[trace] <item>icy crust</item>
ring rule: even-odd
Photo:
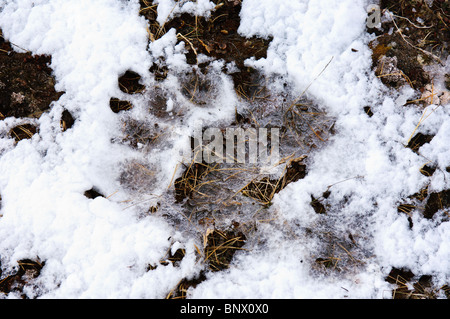
[[[147,71],[156,59],[163,56],[170,69],[182,71],[187,68],[182,44],[178,44],[173,30],[149,45],[145,19],[138,17],[139,1],[84,0],[75,2],[8,0],[0,8],[0,26],[8,40],[37,54],[51,54],[57,90],[67,92],[39,119],[40,133],[15,145],[7,138],[1,138],[0,179],[1,208],[0,227],[0,257],[2,270],[17,267],[17,260],[37,256],[46,262],[41,274],[26,292],[29,297],[57,298],[163,298],[183,279],[197,277],[202,267],[197,259],[195,241],[159,217],[143,214],[142,209],[166,192],[180,158],[179,152],[196,119],[212,124],[232,118],[235,104],[232,86],[226,76],[218,77],[223,88],[214,104],[206,110],[192,106],[182,124],[175,119],[161,124],[172,129],[166,145],[143,154],[113,141],[119,137],[124,115],[115,115],[108,106],[110,96],[124,97],[117,85],[117,78],[127,70],[138,71],[149,88],[154,83]],[[420,148],[420,156],[405,147],[422,114],[419,109],[401,106],[414,94],[408,88],[396,93],[387,90],[371,70],[370,36],[364,34],[367,1],[299,1],[243,0],[239,33],[246,36],[273,37],[266,59],[246,61],[248,65],[264,71],[267,75],[285,77],[300,94],[311,82],[307,95],[335,118],[336,135],[310,162],[307,177],[290,185],[274,197],[270,222],[261,222],[248,250],[237,252],[229,270],[207,274],[207,279],[189,292],[191,298],[389,298],[390,285],[384,280],[392,267],[407,267],[415,273],[433,275],[437,287],[449,283],[449,224],[440,216],[427,220],[416,211],[412,213],[413,229],[408,227],[408,216],[397,212],[399,201],[428,185],[433,192],[448,189],[450,177],[445,168],[450,166],[449,142],[450,133],[448,105],[439,106],[418,128],[419,132],[435,134],[432,142]],[[142,199],[141,204],[125,202],[130,198],[119,182],[122,165],[132,160],[150,162],[156,172],[151,185],[153,193]],[[215,7],[210,1],[184,2],[181,7],[172,0],[158,2],[158,23],[163,24],[169,17],[186,12],[207,16]],[[152,123],[156,119],[144,112],[145,99],[138,96],[131,98],[136,107],[129,112],[131,117]],[[161,262],[174,247],[183,247],[187,252],[180,264],[162,266]],[[72,112],[77,119],[74,127],[63,134],[58,124],[63,107]],[[329,189],[327,215],[317,214],[311,206],[311,196],[318,198]],[[333,246],[343,261],[324,271],[314,261],[328,257]],[[441,170],[429,180],[419,172],[427,161],[434,161]],[[82,193],[95,185],[106,197],[86,198]],[[164,88],[172,93],[179,86],[178,78],[169,76]],[[17,120],[9,118],[0,123],[0,130],[4,131]],[[369,118],[362,108],[368,105],[376,112]],[[344,249],[351,240],[355,245],[349,256]],[[10,293],[9,298],[21,297]]]

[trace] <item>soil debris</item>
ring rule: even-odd
[[[408,269],[402,268],[397,268],[393,267],[385,280],[395,286],[392,291],[392,299],[437,299],[440,291],[441,291],[445,294],[447,298],[449,297],[447,284],[441,287],[433,287],[433,279],[431,275],[421,275],[420,278]]]
[[[193,165],[187,166],[182,176],[176,179],[174,184],[175,190],[175,198],[178,203],[183,201],[186,198],[192,198],[192,194],[197,191],[202,182],[203,177],[208,173],[208,167],[206,163],[193,163]]]
[[[14,273],[1,279],[0,280],[0,292],[8,295],[10,293],[16,293],[20,295],[24,299],[30,299],[27,295],[23,293],[23,290],[26,285],[32,284],[32,281],[39,276],[41,271],[46,262],[40,261],[38,257],[36,260],[28,259],[23,259],[18,261],[18,270]],[[3,272],[0,269],[0,278]]]
[[[28,139],[32,138],[32,136],[38,132],[38,128],[35,125],[31,124],[21,124],[11,129],[9,133],[10,136],[15,139],[16,143],[24,139]]]
[[[404,36],[407,41],[411,43],[420,54],[424,54],[424,50],[439,57],[444,61],[448,53],[448,46],[450,39],[450,5],[448,1],[444,0],[429,1],[423,0],[404,0],[400,1],[392,0],[382,0],[380,4],[381,9],[388,9],[395,18],[396,25],[392,22],[388,22],[384,29],[387,30],[393,28]]]
[[[395,88],[405,85],[409,85],[414,89],[421,91],[432,80],[429,74],[425,71],[424,67],[433,63],[443,64],[449,53],[450,27],[450,13],[448,1],[433,1],[429,2],[424,0],[403,1],[382,0],[379,5],[388,18],[381,24],[381,28],[367,30],[375,33],[378,37],[369,44],[373,52],[372,56],[373,64],[377,75],[385,85]]]
[[[246,237],[243,233],[231,231],[223,231],[215,229],[206,235],[206,245],[204,251],[205,258],[211,271],[219,271],[228,268],[234,255],[236,251],[242,249],[246,241]]]
[[[320,199],[316,199],[312,194],[311,196],[311,203],[310,203],[314,210],[317,214],[326,214],[326,209],[322,202],[321,203]]]
[[[419,132],[409,141],[406,147],[411,149],[414,152],[418,154],[420,147],[427,143],[430,143],[431,141],[434,137],[434,135],[430,135],[424,134]]]
[[[23,53],[19,53],[12,50],[11,44],[7,42],[0,35],[0,119],[7,117],[30,117],[39,118],[42,113],[49,109],[51,103],[57,100],[65,92],[56,92],[54,87],[55,83],[50,67],[51,57],[47,55],[33,55],[29,52]]]
[[[203,255],[203,259],[207,266],[209,271],[214,272],[221,271],[228,268],[236,252],[243,249],[246,241],[246,236],[241,232],[233,230],[220,230],[209,227],[203,237],[204,244]],[[185,299],[189,288],[194,288],[206,279],[206,270],[202,270],[196,278],[189,280],[185,278],[181,280],[175,288],[169,292],[165,299]],[[178,249],[173,255],[169,251],[169,258],[163,261],[163,265],[167,265],[171,261],[175,266],[182,260],[185,255],[184,249]],[[154,270],[156,267],[152,267]]]
[[[157,22],[157,5],[152,1],[140,0],[141,9],[140,13],[149,21],[149,33],[150,41],[155,41],[173,27],[177,31],[178,40],[185,42],[187,64],[198,65],[202,70],[206,66],[199,63],[198,56],[202,54],[211,58],[233,64],[237,70],[229,73],[233,80],[236,92],[247,99],[252,99],[259,95],[263,89],[261,75],[256,70],[245,66],[245,60],[249,58],[259,59],[267,57],[267,51],[271,38],[265,39],[256,37],[246,38],[239,35],[237,31],[240,24],[241,1],[230,1],[214,0],[216,7],[209,18],[194,16],[184,13],[171,19],[161,26]],[[160,81],[166,78],[169,71],[162,60],[154,63],[150,70],[155,75],[155,79]],[[194,78],[186,83],[192,87],[187,87],[185,93],[189,98],[194,99],[194,92],[198,92],[192,88],[210,87],[209,83],[201,84],[203,80]]]
[[[370,117],[372,117],[374,114],[371,107],[369,106],[367,106],[363,108],[365,113]]]
[[[450,208],[450,189],[448,190],[444,190],[440,192],[431,193],[428,199],[423,213],[424,217],[428,219],[432,219],[435,214],[440,210]],[[448,216],[448,211],[447,214]]]
[[[64,110],[61,116],[60,124],[62,131],[65,131],[69,129],[74,125],[75,121],[75,120],[72,115],[68,110]]]
[[[424,165],[420,170],[421,174],[425,175],[423,176],[431,177],[437,169],[436,166],[426,165]]]
[[[119,87],[122,92],[130,94],[134,94],[142,92],[145,90],[145,85],[141,84],[140,85],[141,77],[138,73],[137,73],[131,70],[127,70],[126,72],[119,77],[118,82]]]
[[[206,277],[203,271],[201,273],[198,277],[191,280],[188,280],[185,278],[180,281],[176,288],[171,291],[170,292],[166,297],[166,299],[186,299],[187,297],[187,292],[190,287],[195,288],[197,285],[206,280]]]
[[[114,97],[110,99],[110,106],[111,110],[115,113],[119,113],[121,111],[131,110],[129,109],[133,108],[133,106],[130,101],[121,100],[117,98]]]
[[[185,249],[181,248],[180,248],[176,250],[174,254],[170,248],[166,256],[168,258],[163,258],[160,262],[161,265],[166,266],[170,264],[171,262],[174,267],[178,267],[180,262],[181,262],[184,257],[186,252]],[[156,266],[153,267],[156,268]]]
[[[98,191],[95,187],[92,188],[84,192],[84,196],[90,199],[94,199],[98,197],[106,197]]]
[[[270,204],[272,200],[274,195],[282,190],[289,184],[297,181],[304,178],[307,174],[306,165],[301,163],[302,159],[292,160],[286,168],[285,174],[281,178],[277,179],[270,179],[269,177],[265,177],[258,181],[252,181],[247,185],[241,191],[243,195],[249,197],[258,201],[266,205]]]

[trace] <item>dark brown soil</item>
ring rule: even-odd
[[[450,38],[450,2],[447,0],[434,0],[430,8],[424,0],[382,0],[380,4],[382,9],[387,9],[397,16],[396,23],[398,27],[411,43],[436,55],[444,59],[448,53]],[[393,26],[393,23],[390,23],[389,27]]]
[[[39,276],[41,271],[45,264],[45,262],[38,261],[40,259],[34,260],[28,259],[24,259],[17,262],[19,267],[15,273],[5,277],[1,278],[2,273],[0,268],[0,292],[7,294],[14,292],[19,294],[24,299],[29,299],[23,292],[24,287],[31,282],[31,281]]]
[[[436,299],[439,289],[443,291],[445,295],[449,298],[449,290],[448,286],[438,287],[433,286],[432,277],[431,275],[425,275],[417,276],[408,269],[393,267],[389,274],[385,279],[388,283],[395,285],[392,294],[393,299]],[[413,289],[410,288],[411,285]]]
[[[68,110],[64,110],[61,116],[60,124],[63,131],[65,131],[69,129],[74,125],[75,121],[75,120],[72,115]]]
[[[237,233],[233,231],[225,231],[215,230],[207,236],[207,240],[206,245],[204,250],[205,258],[209,265],[210,270],[215,271],[219,271],[228,268],[231,261],[236,251],[240,249],[244,246],[246,239],[245,235],[241,233]]]
[[[33,55],[29,52],[25,53],[18,53],[13,50],[11,44],[5,41],[3,37],[0,37],[0,119],[11,116],[16,117],[33,117],[38,118],[43,112],[47,110],[52,102],[59,99],[63,92],[56,92],[54,87],[55,81],[52,75],[52,71],[49,67],[51,60],[51,56],[41,55]]]
[[[86,198],[94,199],[98,197],[106,197],[98,191],[95,187],[92,188],[84,192],[84,196],[88,197]]]
[[[38,128],[35,126],[31,124],[23,124],[17,126],[10,130],[10,136],[15,139],[16,143],[24,139],[29,139],[35,134],[38,132]]]
[[[410,148],[413,152],[418,153],[420,147],[427,143],[430,143],[431,141],[434,137],[434,135],[430,135],[419,133],[417,133],[409,142],[406,147]]]
[[[187,291],[190,287],[194,288],[199,284],[205,280],[206,280],[206,276],[202,272],[201,275],[197,278],[191,280],[183,279],[173,291],[171,291],[167,297],[167,299],[186,299],[187,295]]]
[[[113,97],[113,98],[110,99],[110,106],[111,110],[115,113],[119,113],[121,111],[125,111],[130,109],[134,106],[128,101],[122,100]]]
[[[397,207],[397,212],[409,215],[408,219],[410,228],[414,227],[411,218],[410,213],[417,209],[422,212],[424,218],[431,219],[435,216],[434,215],[440,211],[446,216],[448,221],[450,206],[450,190],[445,190],[438,192],[429,193],[428,186],[417,193],[410,196],[408,198],[405,202],[401,204]]]
[[[243,38],[237,32],[240,22],[241,1],[233,1],[214,0],[217,6],[208,20],[203,17],[196,17],[189,14],[183,14],[172,19],[161,26],[156,21],[156,6],[150,0],[141,0],[141,13],[148,20],[151,40],[156,39],[172,28],[176,29],[180,41],[184,41],[187,50],[186,57],[188,63],[192,65],[198,65],[197,55],[201,54],[228,62],[234,62],[239,71],[231,74],[237,93],[246,98],[251,99],[260,93],[262,84],[261,77],[255,69],[244,67],[244,61],[252,56],[256,59],[265,58],[271,39],[254,38]],[[168,70],[163,61],[159,61],[151,67],[150,71],[155,74],[155,79],[162,80],[167,76]],[[187,95],[192,98],[193,89],[188,89]],[[206,65],[199,65],[200,69],[204,69]],[[194,81],[190,84],[198,82]]]
[[[370,117],[372,117],[374,114],[371,107],[369,106],[367,106],[363,108],[365,113]]]
[[[435,0],[430,8],[424,0],[381,0],[380,5],[381,9],[390,11],[395,22],[389,21],[382,24],[381,29],[370,29],[369,32],[375,32],[378,36],[370,45],[373,51],[373,65],[376,70],[376,74],[384,84],[396,88],[406,84],[417,90],[422,90],[424,86],[432,81],[430,77],[424,70],[425,65],[433,63],[443,63],[449,54],[450,28],[450,3],[446,0]]]
[[[131,70],[128,70],[123,74],[119,77],[118,82],[119,87],[122,92],[130,94],[140,93],[140,92],[144,91],[145,87],[145,85],[141,84],[141,76],[137,73]]]
[[[305,177],[307,173],[306,166],[305,164],[301,163],[301,161],[291,161],[287,167],[284,175],[279,179],[270,179],[269,177],[265,177],[258,181],[253,181],[246,186],[242,191],[243,195],[247,196],[251,198],[269,205],[274,195],[282,190],[289,184]]]
[[[372,43],[373,55],[372,57],[374,66],[376,66],[376,75],[380,77],[381,81],[386,85],[397,88],[402,85],[409,84],[415,89],[420,89],[430,82],[430,78],[424,70],[422,66],[417,59],[412,58],[418,55],[417,50],[407,44],[398,33],[391,34],[393,35],[385,34],[380,36]],[[388,59],[382,58],[387,57]]]
[[[425,176],[429,177],[433,175],[436,170],[436,167],[434,166],[428,165],[424,165],[420,170],[421,173]]]
[[[321,199],[316,199],[315,197],[311,195],[311,203],[310,203],[314,210],[317,214],[326,214],[326,209],[324,205],[320,200]]]
[[[425,218],[430,219],[440,210],[450,208],[450,190],[444,190],[444,191],[433,193],[431,193],[427,201],[425,208],[424,213],[423,212]],[[448,216],[448,211],[447,214]]]
[[[246,236],[242,233],[237,231],[231,230],[224,231],[215,229],[211,229],[204,238],[203,261],[210,271],[214,272],[223,270],[228,268],[236,251],[242,249],[246,241]],[[182,279],[172,291],[171,290],[165,299],[185,299],[187,296],[187,290],[191,287],[195,288],[199,284],[207,279],[205,274],[206,272],[204,269],[197,277],[190,280]],[[184,257],[186,252],[185,250],[180,248],[173,255],[170,249],[166,258],[160,261],[160,265],[165,266],[171,264],[175,267],[177,267]],[[159,265],[148,265],[148,271],[155,270]]]
[[[201,183],[204,176],[207,171],[207,165],[200,163],[194,163],[186,167],[184,172],[181,177],[177,178],[174,183],[175,191],[175,198],[177,202],[182,202],[186,198],[190,198],[197,189],[199,184]]]

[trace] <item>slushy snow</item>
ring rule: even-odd
[[[174,128],[164,147],[144,152],[135,151],[114,141],[120,134],[123,117],[110,111],[109,97],[124,97],[117,85],[117,78],[129,68],[139,73],[148,88],[155,84],[148,69],[157,58],[164,57],[170,71],[187,70],[183,43],[178,44],[174,29],[148,46],[147,22],[139,14],[138,0],[91,0],[69,1],[47,0],[4,0],[0,6],[0,26],[7,40],[34,53],[51,55],[57,90],[66,92],[38,121],[40,133],[15,145],[5,134],[19,119],[9,118],[0,122],[0,192],[2,200],[0,223],[0,257],[2,270],[14,269],[20,259],[38,257],[46,263],[40,275],[26,292],[29,297],[52,298],[163,298],[184,278],[195,278],[203,268],[196,255],[196,239],[187,236],[161,216],[144,214],[143,207],[157,201],[167,191],[179,162],[183,138],[197,119],[209,125],[232,119],[237,101],[230,79],[220,72],[222,66],[218,61],[215,69],[223,89],[208,109],[191,108],[182,123],[171,119],[160,125]],[[398,214],[397,207],[404,198],[419,191],[429,180],[418,171],[428,161],[436,163],[438,169],[431,179],[429,191],[439,191],[450,188],[450,174],[444,169],[450,165],[450,128],[449,105],[430,105],[423,111],[431,114],[416,130],[435,135],[431,143],[422,147],[420,156],[404,147],[422,116],[422,109],[401,107],[415,93],[405,88],[396,93],[387,89],[371,70],[370,35],[365,32],[367,0],[296,1],[243,0],[239,32],[243,36],[273,37],[265,59],[247,61],[248,65],[289,82],[299,94],[311,83],[307,93],[335,120],[336,133],[325,147],[313,155],[305,178],[289,185],[275,197],[270,209],[275,221],[258,224],[258,242],[250,240],[245,250],[237,252],[228,270],[207,274],[207,279],[188,292],[190,298],[390,298],[391,285],[384,280],[392,267],[407,268],[416,274],[431,274],[437,287],[448,284],[450,272],[450,224],[437,215],[431,220],[422,218],[419,212],[412,212],[413,229],[409,228],[406,214]],[[310,236],[310,228],[340,238],[354,234],[364,264],[342,273],[314,271],[314,261],[326,241],[323,236]],[[145,162],[155,170],[151,191],[130,204],[130,194],[119,182],[121,170],[130,161]],[[169,18],[184,12],[208,16],[215,6],[207,0],[188,1],[158,0],[158,21],[161,25]],[[148,265],[156,265],[175,247],[185,247],[186,255],[177,268],[171,265],[148,271]],[[326,216],[316,214],[310,204],[311,196],[319,197],[328,189],[332,190],[328,201],[332,208]],[[145,112],[143,97],[133,96],[133,116],[144,121],[156,121]],[[74,127],[63,133],[59,127],[60,115],[64,107],[77,118]],[[82,192],[96,186],[106,197],[87,199]],[[166,90],[173,90],[178,84],[176,76],[169,75]],[[177,111],[175,96],[167,105],[167,111]],[[375,115],[370,118],[362,110],[371,105]],[[450,59],[441,72],[450,72]],[[20,297],[10,293],[7,298]]]

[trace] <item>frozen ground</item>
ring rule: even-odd
[[[182,71],[189,67],[184,58],[184,46],[177,43],[175,32],[169,32],[149,46],[146,20],[138,15],[139,1],[101,0],[61,1],[53,0],[3,0],[0,5],[0,26],[6,39],[37,54],[51,54],[57,90],[66,92],[38,119],[39,133],[16,144],[4,134],[19,120],[11,117],[0,122],[0,192],[1,196],[0,239],[0,259],[4,277],[16,269],[18,260],[28,259],[46,261],[40,275],[23,289],[27,296],[45,298],[164,298],[183,279],[196,278],[205,267],[196,251],[204,243],[185,229],[191,224],[176,225],[161,214],[147,214],[148,207],[166,197],[180,159],[179,152],[193,123],[199,119],[211,126],[233,120],[238,100],[229,79],[217,68],[222,89],[206,109],[192,106],[184,115],[184,122],[169,120],[158,123],[172,132],[165,139],[166,145],[143,152],[115,142],[122,135],[123,115],[111,112],[109,103],[111,96],[124,97],[117,85],[117,78],[129,68],[139,73],[148,88],[155,84],[148,70],[158,57],[163,56],[171,71]],[[289,185],[276,195],[269,209],[270,222],[256,220],[257,229],[242,250],[237,252],[229,268],[218,272],[205,272],[206,280],[187,291],[190,298],[391,298],[393,285],[385,280],[393,268],[408,269],[417,276],[430,275],[436,288],[449,283],[450,257],[448,210],[437,213],[430,219],[424,218],[420,210],[411,211],[410,217],[397,211],[399,204],[428,185],[429,193],[450,189],[450,128],[449,105],[430,105],[424,109],[403,106],[415,93],[406,86],[398,90],[388,89],[373,72],[369,42],[374,37],[365,32],[368,1],[358,0],[307,1],[243,0],[239,33],[245,36],[273,37],[266,58],[247,62],[275,80],[273,86],[276,91],[285,81],[298,96],[312,82],[307,95],[335,120],[335,134],[326,145],[308,158],[308,173],[305,178]],[[146,193],[137,198],[120,181],[121,173],[129,161],[145,162],[152,171]],[[158,0],[158,19],[161,24],[169,17],[185,11],[207,16],[215,7],[205,0],[175,6],[174,0]],[[414,131],[434,135],[432,141],[420,148],[420,155],[405,147]],[[158,266],[149,270],[149,265],[158,265],[170,249],[174,252],[181,246],[187,254],[177,265]],[[145,111],[145,96],[133,96],[133,118],[154,121]],[[311,206],[311,195],[317,198],[328,190],[327,215],[317,214]],[[61,111],[65,108],[75,116],[76,124],[64,133],[60,128]],[[421,174],[419,170],[430,161],[438,168],[431,178]],[[96,187],[105,197],[87,198],[82,193]],[[169,91],[178,85],[176,76],[169,76],[164,85]],[[317,258],[330,258],[333,266],[322,270]],[[448,58],[437,72],[442,75],[449,72],[450,62]],[[363,110],[370,104],[374,114],[371,118]],[[430,115],[417,127],[423,111]],[[346,251],[350,240],[354,245],[351,253]],[[442,86],[442,78],[436,77],[436,87]],[[19,294],[11,293],[4,298],[18,298]],[[436,290],[437,296],[444,298],[443,290]]]

